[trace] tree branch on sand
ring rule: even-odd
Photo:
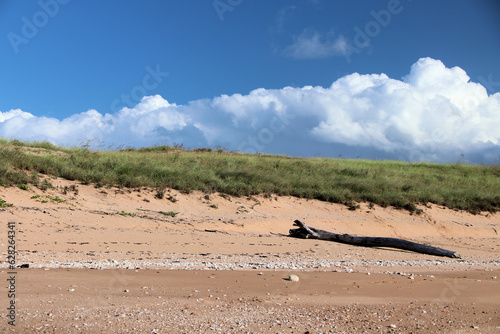
[[[352,236],[348,234],[338,234],[310,227],[298,220],[294,220],[294,226],[300,227],[295,229],[290,229],[289,234],[292,237],[308,239],[308,238],[322,240],[331,241],[366,247],[387,247],[411,251],[424,254],[454,258],[461,258],[460,254],[456,252],[440,248],[396,238],[376,237],[370,237]]]

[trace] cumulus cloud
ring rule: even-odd
[[[184,105],[171,104],[159,95],[145,97],[133,108],[125,108],[114,114],[102,114],[93,109],[62,120],[36,116],[20,110],[0,111],[0,136],[25,140],[47,140],[62,145],[78,145],[87,140],[96,139],[104,145],[123,145],[136,147],[162,144],[183,143],[189,147],[204,147],[220,145],[231,150],[285,154],[303,156],[341,156],[385,159],[418,160],[456,162],[463,154],[467,160],[477,163],[498,163],[500,156],[500,93],[489,95],[482,85],[470,81],[465,71],[458,67],[447,68],[441,61],[423,57],[412,66],[409,74],[400,80],[390,78],[384,74],[351,74],[337,80],[329,87],[311,86],[276,89],[257,89],[247,94],[222,95],[212,99],[196,100]]]
[[[95,110],[91,110],[73,115],[65,119],[59,120],[54,118],[40,117],[18,110],[12,110],[4,113],[0,112],[0,136],[7,138],[13,138],[33,141],[38,140],[46,140],[60,145],[75,146],[91,140],[96,141],[104,145],[119,145],[134,146],[151,145],[157,142],[162,133],[179,131],[184,128],[189,120],[187,116],[178,111],[179,107],[174,104],[170,104],[160,96],[145,97],[133,108],[124,108],[115,114],[102,114]]]
[[[284,54],[295,59],[310,59],[323,58],[338,55],[345,55],[348,50],[347,40],[342,36],[336,36],[332,31],[324,37],[317,32],[306,29],[300,35],[295,37],[293,44],[292,44],[284,49]]]

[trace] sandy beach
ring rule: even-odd
[[[55,188],[44,191],[38,189],[0,188],[0,198],[14,205],[0,208],[1,275],[4,285],[1,301],[1,331],[21,333],[322,333],[494,333],[500,330],[500,215],[488,213],[475,215],[434,205],[420,206],[424,213],[417,215],[405,211],[359,203],[361,208],[351,212],[345,205],[288,197],[264,196],[241,197],[195,192],[187,194],[167,189],[163,198],[157,198],[155,189],[138,189],[98,188],[60,179],[50,179]],[[445,258],[392,249],[364,248],[324,241],[296,239],[287,236],[296,218],[314,227],[334,232],[365,236],[397,237],[457,251],[462,259]],[[8,268],[9,240],[14,240],[16,248],[15,268]],[[7,309],[15,299],[15,316]],[[8,297],[10,288],[15,287],[15,298]],[[290,274],[298,275],[299,281],[289,280]],[[14,317],[15,326],[8,324]]]

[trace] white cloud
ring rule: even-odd
[[[14,109],[7,112],[1,113],[0,111],[0,122],[4,122],[8,120],[13,118],[28,119],[34,116],[29,113],[23,111],[19,109]]]
[[[284,49],[284,54],[295,59],[310,59],[323,58],[338,55],[344,56],[348,50],[347,40],[342,36],[336,36],[332,31],[325,37],[322,36],[317,32],[306,29],[298,36],[294,37],[294,43]]]
[[[157,133],[164,131],[178,131],[187,125],[188,117],[178,111],[178,106],[168,103],[160,95],[146,97],[132,109],[124,108],[115,114],[101,114],[95,110],[91,110],[60,120],[54,118],[36,117],[31,114],[17,110],[12,110],[4,113],[0,112],[0,136],[8,138],[16,138],[26,140],[45,140],[62,145],[75,146],[90,140],[98,140],[101,144],[117,146],[121,144],[131,146],[151,145],[158,141]]]
[[[401,80],[393,79],[384,74],[363,75],[355,73],[336,80],[330,87],[308,86],[300,88],[287,87],[280,89],[257,89],[246,95],[237,94],[193,101],[185,105],[171,104],[159,95],[146,97],[133,108],[125,108],[114,114],[101,114],[93,109],[62,120],[35,116],[17,109],[0,113],[0,136],[25,140],[47,140],[62,145],[78,145],[86,140],[97,139],[106,147],[112,145],[144,146],[162,144],[183,143],[189,147],[203,147],[219,145],[235,150],[309,156],[342,156],[388,159],[445,161],[456,162],[463,153],[466,159],[479,163],[498,163],[500,156],[500,92],[489,96],[482,85],[471,82],[465,71],[457,67],[447,69],[441,61],[423,57],[411,67],[410,73]]]

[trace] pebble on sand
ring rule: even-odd
[[[293,281],[295,282],[299,281],[299,276],[298,276],[294,274],[290,274],[289,277],[289,281]]]

